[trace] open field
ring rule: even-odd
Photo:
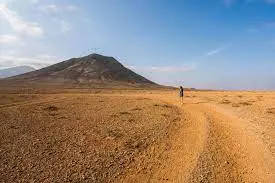
[[[271,183],[275,182],[275,92],[187,91],[182,105],[179,101],[177,90],[106,90],[102,89],[92,90],[71,90],[57,91],[28,89],[19,91],[7,89],[0,91],[0,182],[219,182],[260,182]]]

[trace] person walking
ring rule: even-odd
[[[183,104],[183,97],[184,95],[183,88],[184,87],[180,86],[179,97],[180,95],[181,104]]]

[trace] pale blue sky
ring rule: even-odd
[[[222,89],[275,89],[275,0],[182,0],[178,1],[156,0],[66,0],[59,1],[49,0],[0,0],[0,67],[7,67],[19,65],[31,65],[38,68],[73,57],[83,56],[95,52],[116,58],[126,66],[158,83],[176,86],[183,83],[186,87]]]

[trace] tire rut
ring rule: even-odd
[[[187,134],[191,132],[191,129],[185,128],[188,126],[183,126],[178,134],[175,134],[175,139],[181,139],[187,144],[191,144],[192,149],[197,151],[192,157],[187,155],[190,150],[186,148],[186,152],[173,152],[186,161],[181,161],[182,165],[177,165],[176,169],[173,162],[168,163],[166,167],[162,167],[162,172],[169,171],[174,168],[173,173],[168,182],[219,182],[264,182],[271,183],[275,182],[275,163],[272,154],[267,146],[254,132],[247,130],[251,125],[248,121],[239,120],[239,118],[224,113],[218,106],[210,104],[200,103],[187,103],[180,105],[175,98],[159,97],[162,101],[164,101],[179,107],[187,114],[188,118],[187,122],[191,128],[198,128],[197,134],[189,137]],[[197,141],[197,146],[192,147],[192,142]],[[175,158],[173,153],[170,153],[171,159]],[[173,144],[177,144],[177,140],[174,142],[170,142]],[[176,171],[179,175],[174,175]],[[177,170],[178,168],[183,170]]]
[[[261,140],[256,138],[257,136],[250,132],[246,131],[246,123],[235,118],[218,112],[216,107],[202,106],[197,107],[197,111],[201,111],[201,115],[206,117],[208,126],[207,137],[204,149],[199,158],[196,167],[193,171],[191,177],[188,182],[275,182],[274,173],[273,175],[275,165],[272,161],[272,156],[268,149]]]

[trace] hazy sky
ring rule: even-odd
[[[95,52],[114,57],[135,71],[161,84],[177,85],[183,84],[187,87],[224,89],[275,89],[275,0],[181,0],[177,1],[163,0],[66,0],[59,1],[49,0],[0,0],[0,67],[8,67],[20,65],[30,65],[38,68],[73,57],[83,56]]]

